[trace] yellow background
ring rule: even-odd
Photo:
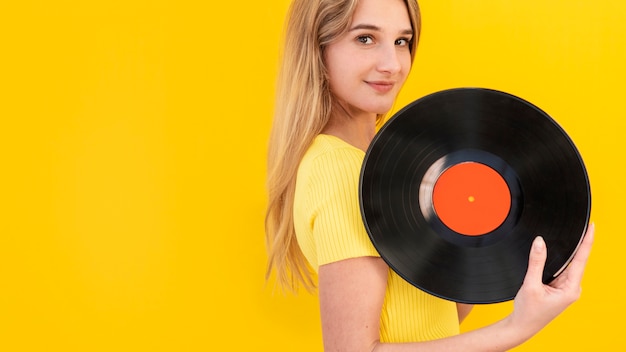
[[[265,147],[270,126],[280,34],[288,1],[26,1],[3,2],[0,6],[0,160],[1,164],[0,261],[0,351],[193,351],[236,350],[316,351],[321,349],[316,298],[305,294],[295,297],[276,294],[264,282],[265,253],[263,236]],[[424,30],[416,64],[396,108],[433,91],[462,86],[478,86],[503,90],[533,102],[554,117],[574,139],[588,167],[593,193],[593,217],[597,226],[597,238],[584,283],[583,298],[519,351],[602,351],[626,349],[626,338],[622,326],[626,310],[624,268],[626,241],[621,227],[624,213],[624,149],[626,106],[623,99],[626,76],[626,2],[611,0],[580,1],[422,0]],[[511,311],[510,303],[478,307],[462,327],[466,330],[487,324]]]

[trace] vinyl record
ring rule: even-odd
[[[461,88],[438,92],[415,101],[393,116],[376,135],[365,156],[360,179],[360,202],[363,219],[372,243],[390,267],[412,285],[441,298],[464,303],[493,303],[513,299],[520,287],[526,272],[531,244],[537,235],[543,236],[549,250],[543,277],[544,284],[550,282],[568,265],[579,245],[588,225],[591,203],[590,185],[583,161],[572,141],[560,126],[542,110],[522,99],[500,91],[476,88]]]

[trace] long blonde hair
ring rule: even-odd
[[[278,76],[274,119],[269,141],[267,186],[269,199],[265,222],[266,241],[269,258],[266,279],[270,276],[272,270],[276,270],[277,282],[281,287],[297,291],[300,284],[310,291],[315,287],[312,271],[300,249],[296,239],[293,221],[293,207],[297,169],[302,158],[314,139],[323,129],[329,121],[333,99],[329,88],[323,56],[324,48],[348,31],[358,0],[293,0],[287,18],[282,63]],[[410,20],[415,34],[411,46],[411,61],[414,58],[421,26],[419,8],[416,0],[404,0],[407,5]],[[382,115],[377,118],[382,121]]]

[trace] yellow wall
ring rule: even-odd
[[[44,1],[26,0],[0,4],[0,155],[2,183],[0,221],[0,351],[211,351],[230,346],[227,350],[320,351],[320,333],[315,297],[272,295],[263,278],[265,261],[263,232],[265,147],[270,124],[280,33],[288,1]],[[581,1],[422,0],[424,30],[416,66],[396,108],[436,90],[462,86],[481,86],[508,91],[535,103],[554,117],[574,139],[587,164],[593,187],[593,217],[597,226],[597,240],[585,280],[583,298],[520,351],[613,350],[626,348],[622,317],[626,315],[625,282],[622,278],[625,242],[621,223],[626,195],[623,184],[626,107],[623,103],[626,53],[626,2],[611,0]],[[508,313],[511,304],[478,307],[462,328],[482,326]]]

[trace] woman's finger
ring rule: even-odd
[[[546,246],[545,242],[541,236],[537,236],[534,240],[531,249],[529,257],[529,263],[526,275],[524,279],[524,284],[534,284],[542,282],[543,272],[545,264],[547,253]]]

